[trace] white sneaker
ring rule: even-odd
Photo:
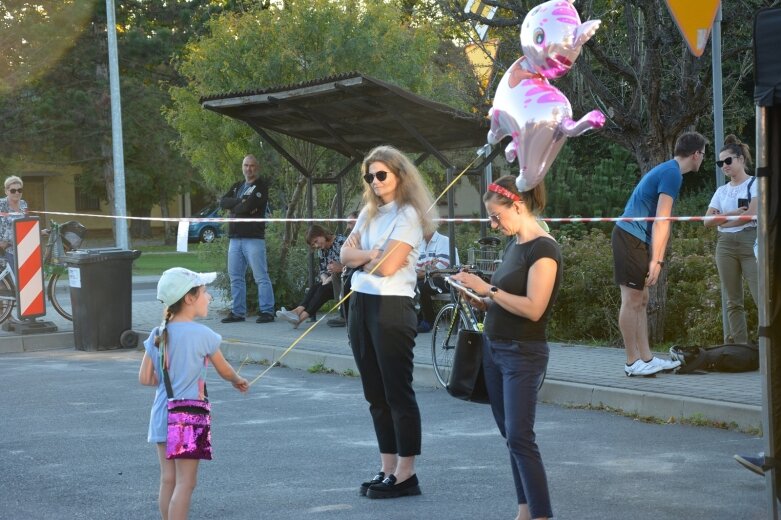
[[[654,364],[661,367],[662,372],[669,372],[681,366],[681,361],[677,360],[670,360],[662,358],[654,357],[648,364]]]
[[[624,366],[626,375],[630,377],[635,376],[640,376],[647,377],[652,376],[663,370],[661,366],[652,361],[647,363],[640,359],[638,359],[633,364]]]
[[[295,326],[297,326],[300,320],[298,315],[292,311],[286,310],[283,308],[276,313],[277,317],[286,321],[287,321]]]

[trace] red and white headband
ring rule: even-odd
[[[495,183],[489,184],[487,190],[496,193],[505,197],[515,202],[520,201],[521,197],[517,194],[516,194],[505,188]]]

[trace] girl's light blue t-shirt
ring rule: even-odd
[[[199,395],[198,379],[205,378],[204,359],[218,351],[222,337],[204,325],[192,321],[187,322],[174,322],[167,325],[168,334],[169,374],[175,399],[197,399]],[[154,338],[159,334],[156,327],[144,343],[146,353],[153,361],[154,369],[159,381],[150,415],[148,442],[152,443],[167,442],[167,398],[158,348],[154,344]]]

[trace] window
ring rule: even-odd
[[[87,191],[80,186],[80,176],[75,176],[75,182],[74,186],[75,192],[75,207],[76,211],[83,211],[100,210],[100,201],[99,197]]]

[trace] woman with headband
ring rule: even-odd
[[[455,279],[478,294],[480,298],[467,297],[473,306],[485,312],[483,362],[486,384],[493,414],[500,432],[507,441],[518,502],[517,520],[546,519],[553,516],[546,475],[535,437],[534,426],[538,388],[546,370],[549,356],[546,328],[562,279],[562,257],[558,243],[539,225],[535,216],[545,208],[545,187],[541,183],[531,190],[519,194],[513,176],[505,176],[490,185],[483,199],[491,221],[491,227],[514,239],[507,244],[502,261],[488,283],[476,275],[464,272],[453,275]]]

